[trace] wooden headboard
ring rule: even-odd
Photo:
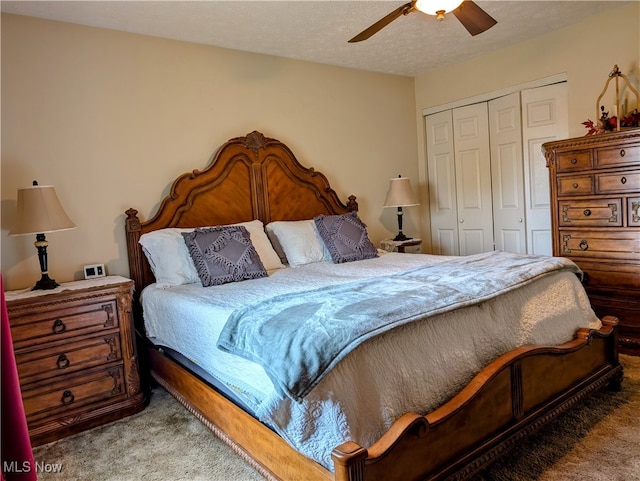
[[[309,219],[319,214],[329,215],[357,211],[358,207],[355,196],[350,196],[346,205],[342,203],[324,175],[301,165],[288,147],[278,140],[265,137],[262,133],[255,131],[243,137],[234,138],[223,144],[208,167],[202,171],[196,170],[182,175],[173,182],[169,195],[163,199],[157,213],[145,223],[140,221],[137,210],[131,208],[126,211],[125,225],[130,273],[138,293],[155,280],[146,258],[138,241],[142,234],[167,227],[197,227],[229,224],[260,219],[265,225],[271,221]]]

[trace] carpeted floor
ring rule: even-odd
[[[258,474],[165,391],[159,388],[153,391],[150,404],[144,411],[128,418],[33,449],[37,463],[62,466],[59,473],[39,473],[39,481],[178,481],[263,481]],[[621,392],[600,391],[593,395],[498,461],[479,476],[477,481],[640,481],[640,357],[620,356],[626,372]]]

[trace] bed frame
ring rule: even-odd
[[[147,340],[145,346],[150,375],[267,479],[294,481],[396,481],[455,479],[469,479],[520,441],[597,389],[605,386],[619,390],[622,377],[622,367],[618,362],[616,318],[605,317],[600,330],[579,329],[572,341],[557,347],[525,346],[505,354],[484,368],[463,390],[441,407],[426,415],[409,412],[400,417],[369,450],[350,441],[336,447],[333,452],[334,474],[299,453],[275,433],[214,389],[200,377],[175,361]],[[143,233],[167,227],[193,227],[241,222],[259,219],[265,224],[277,220],[304,220],[319,214],[339,214],[357,210],[356,198],[352,195],[344,205],[323,174],[302,166],[286,145],[255,131],[243,137],[231,139],[222,146],[206,169],[185,174],[176,179],[155,215],[149,221],[141,222],[135,209],[128,209],[125,220],[130,272],[136,286],[136,318],[138,332],[143,332],[137,293],[155,280],[138,241]]]

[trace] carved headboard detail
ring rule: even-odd
[[[137,293],[155,280],[138,240],[142,234],[167,227],[196,227],[236,223],[259,219],[265,224],[278,220],[298,220],[309,219],[319,214],[341,214],[358,209],[355,196],[350,196],[346,205],[342,203],[324,175],[301,165],[288,147],[278,140],[266,137],[258,131],[254,131],[243,137],[233,138],[221,146],[209,166],[203,171],[196,170],[182,175],[173,182],[169,195],[163,199],[157,212],[152,218],[144,222],[140,221],[137,209],[126,210],[125,226],[131,279],[135,281]]]

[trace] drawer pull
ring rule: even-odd
[[[624,184],[626,184],[627,180],[627,178],[626,177],[622,177],[621,179],[621,183]]]
[[[572,186],[574,189],[577,188],[578,188],[579,184],[577,183],[573,183]]]
[[[582,283],[583,285],[588,284],[590,280],[590,276],[589,276],[588,272],[583,272]]]
[[[570,162],[570,163],[574,165],[577,164],[577,160],[576,158],[572,158]]]
[[[585,209],[583,212],[584,216],[588,216],[587,217],[591,215],[591,210],[589,209]]]
[[[56,319],[53,324],[53,331],[55,334],[59,334],[65,332],[66,330],[66,326],[62,320],[60,319]]]
[[[624,157],[626,154],[625,150],[623,149],[621,149],[620,154],[621,157]]]
[[[63,369],[67,368],[70,364],[70,362],[66,355],[67,354],[60,354],[57,360],[57,365],[58,369]]]
[[[61,401],[63,405],[68,405],[74,402],[75,398],[71,391],[69,390],[65,390],[62,396]]]
[[[585,239],[581,240],[580,245],[579,243],[579,247],[582,251],[586,251],[589,248],[587,240],[583,240]]]

